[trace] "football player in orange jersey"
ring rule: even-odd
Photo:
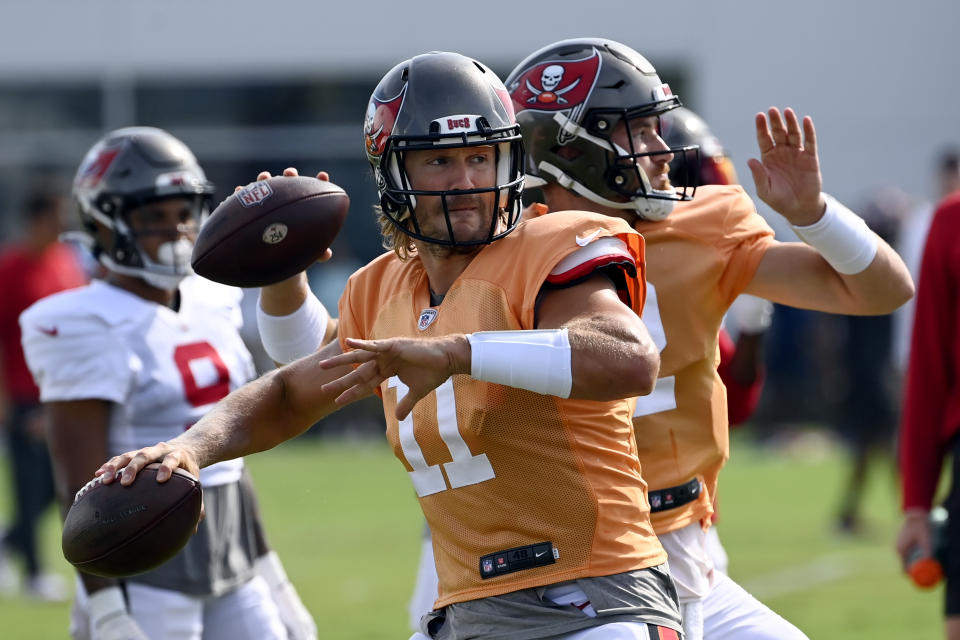
[[[719,356],[718,373],[726,389],[728,422],[731,429],[745,422],[755,410],[764,381],[763,344],[766,332],[772,320],[773,306],[769,301],[746,294],[740,294],[725,314],[718,338]],[[670,164],[669,178],[674,186],[683,186],[689,182],[694,186],[739,184],[737,174],[729,155],[703,119],[687,107],[677,107],[660,115],[661,137],[670,148],[689,147],[685,154],[676,154]],[[706,543],[714,570],[727,574],[728,558],[717,533],[717,496],[713,495],[714,509]],[[683,170],[688,166],[694,166],[695,172]]]
[[[720,360],[718,372],[727,392],[727,413],[730,428],[747,420],[757,405],[764,379],[762,349],[765,332],[771,321],[773,304],[764,299],[742,294],[734,302],[725,316],[719,337]],[[684,158],[677,154],[671,164],[670,180],[676,186],[681,186],[692,180],[690,187],[705,184],[736,184],[737,176],[729,156],[701,118],[685,107],[679,107],[661,115],[662,138],[671,147],[688,147],[689,161],[696,171],[685,171]],[[437,578],[429,529],[425,527],[413,593],[408,605],[411,628],[418,628],[421,616],[432,609],[437,595]],[[728,559],[717,533],[716,499],[712,525],[707,532],[707,545],[713,565],[719,572],[726,573]],[[527,209],[523,215],[539,215],[541,211]],[[731,328],[736,338],[735,342],[725,328]],[[535,204],[546,212],[547,207]]]
[[[725,390],[717,374],[717,337],[723,315],[737,296],[745,292],[782,304],[844,314],[887,314],[912,297],[913,283],[901,259],[854,214],[822,192],[814,126],[809,116],[801,123],[791,109],[757,114],[755,123],[762,159],[748,161],[760,198],[787,219],[805,243],[779,243],[739,185],[674,188],[668,177],[670,160],[685,150],[669,148],[659,135],[659,114],[681,105],[647,60],[627,46],[604,39],[563,40],[538,50],[519,64],[506,80],[528,151],[528,186],[541,186],[548,206],[554,210],[585,209],[625,220],[646,238],[648,260],[648,293],[643,318],[662,354],[656,392],[638,400],[633,418],[639,455],[650,498],[654,527],[668,552],[670,568],[680,593],[687,639],[804,638],[801,633],[724,576],[714,573],[705,545],[719,470],[729,455]]]
[[[161,460],[160,481],[179,465],[193,472],[213,462],[263,450],[295,436],[342,405],[376,391],[383,399],[388,441],[409,474],[430,527],[439,577],[438,607],[423,618],[418,638],[493,637],[593,640],[680,638],[680,616],[675,587],[664,565],[667,556],[652,530],[631,421],[632,397],[649,395],[658,372],[659,353],[641,319],[644,294],[643,238],[620,219],[584,212],[565,212],[520,221],[524,158],[520,133],[505,86],[486,66],[458,54],[435,52],[403,61],[383,77],[370,99],[364,131],[365,145],[381,197],[380,220],[387,251],[351,276],[339,304],[338,339],[234,392],[181,437],[112,458],[96,472],[108,483],[121,468],[120,482],[128,485],[147,462]],[[302,275],[287,286],[294,311],[271,321],[285,325],[282,331],[262,330],[266,340],[307,331],[318,345],[331,324],[306,293]]]

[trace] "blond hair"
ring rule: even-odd
[[[381,205],[375,205],[374,209],[381,236],[381,244],[385,249],[394,251],[401,261],[405,261],[409,259],[417,252],[411,236],[401,230],[383,211]],[[403,220],[402,224],[406,227],[409,225],[409,216]]]

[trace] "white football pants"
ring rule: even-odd
[[[125,587],[130,615],[151,640],[166,640],[174,638],[178,640],[286,640],[288,636],[266,583],[259,575],[240,587],[219,597],[201,598],[173,591],[128,582]],[[71,634],[74,640],[86,640],[90,638],[89,621],[86,611],[86,595],[78,580],[76,599],[71,612]]]

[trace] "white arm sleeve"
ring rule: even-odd
[[[257,322],[262,343],[267,354],[277,363],[286,364],[315,352],[321,345],[326,332],[329,319],[329,313],[317,297],[311,291],[299,309],[286,316],[272,316],[263,311],[259,300],[257,306]]]

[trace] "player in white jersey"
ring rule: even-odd
[[[105,279],[40,301],[21,314],[24,350],[47,413],[50,446],[62,510],[65,514],[75,493],[107,455],[173,438],[194,424],[220,399],[255,376],[253,361],[239,334],[241,291],[202,279],[190,273],[189,260],[198,224],[207,209],[213,189],[187,146],[162,130],[140,127],[117,130],[104,137],[88,152],[75,178],[74,193],[95,254],[108,270]],[[175,638],[197,640],[316,638],[316,629],[273,552],[265,554],[251,488],[244,475],[242,458],[204,468],[200,478],[204,488],[206,517],[184,549],[160,568],[120,581],[79,574],[78,592],[70,624],[74,639],[115,640]]]

